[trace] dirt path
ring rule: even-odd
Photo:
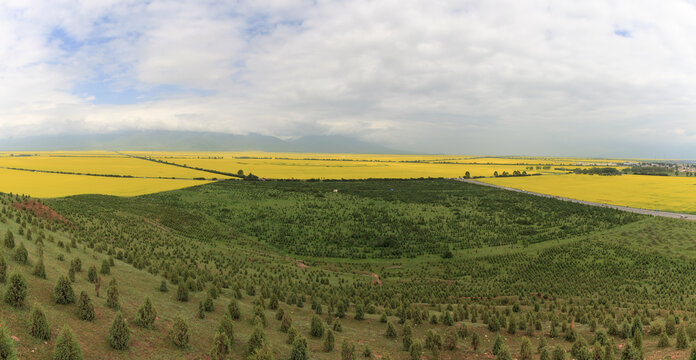
[[[479,185],[492,187],[505,190],[518,192],[538,196],[577,203],[586,205],[609,208],[646,215],[658,216],[662,217],[688,220],[692,221],[696,221],[696,215],[690,214],[686,214],[644,209],[631,207],[592,202],[557,196],[533,192],[481,182],[469,179],[465,179],[457,178],[456,180],[468,183]]]

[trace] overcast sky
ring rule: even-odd
[[[348,135],[409,151],[439,153],[671,157],[696,158],[696,4],[688,1],[538,1],[528,0],[436,1],[383,0],[327,1],[257,0],[252,1],[2,0],[0,4],[0,138],[34,135],[148,129],[201,130],[244,134],[251,132],[282,137],[328,134]]]

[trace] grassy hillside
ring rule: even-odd
[[[677,337],[670,324],[676,322],[696,338],[696,324],[690,325],[696,306],[694,299],[696,223],[645,217],[442,180],[417,181],[303,182],[225,182],[134,198],[83,196],[45,201],[57,214],[20,196],[1,196],[0,237],[12,231],[17,249],[22,243],[29,251],[29,264],[23,265],[13,259],[16,250],[0,246],[10,274],[21,273],[28,282],[28,295],[23,307],[0,306],[1,323],[18,341],[13,340],[22,358],[50,359],[58,332],[64,323],[72,328],[87,358],[208,358],[218,326],[231,303],[239,304],[241,318],[233,320],[234,332],[230,358],[243,360],[255,326],[266,335],[265,345],[276,359],[287,359],[298,342],[289,345],[274,305],[291,316],[291,323],[307,341],[309,356],[314,359],[339,359],[344,339],[354,345],[360,358],[367,346],[374,357],[411,358],[403,340],[422,341],[426,358],[489,358],[498,332],[515,358],[519,358],[524,336],[531,340],[534,359],[541,340],[569,351],[579,339],[578,349],[599,339],[592,351],[607,349],[617,359],[638,336],[645,358],[684,358],[689,349],[675,349]],[[86,291],[94,304],[96,317],[92,322],[77,319],[77,305],[56,305],[52,293],[58,277],[67,274],[72,260],[78,256],[82,262],[82,271],[75,274],[74,292]],[[107,336],[115,311],[105,304],[110,279],[117,279],[121,308],[132,331],[128,350],[111,350]],[[43,306],[52,332],[46,342],[30,336],[30,308],[35,301]],[[137,309],[148,296],[159,314],[152,330],[135,325]],[[188,347],[175,347],[168,334],[176,316],[182,316],[191,331]],[[313,338],[310,323],[315,315],[325,329],[335,328],[335,349],[324,352],[325,335]],[[109,274],[102,274],[100,298],[88,278],[88,268],[94,264],[99,270],[103,261],[114,260]],[[199,319],[199,303],[217,291],[213,310]],[[390,236],[389,229],[397,233],[392,252],[377,244]],[[41,257],[46,268],[46,280],[31,274]],[[658,347],[658,328],[668,332],[668,347]],[[177,301],[178,287],[190,289],[188,302]],[[328,237],[340,227],[341,238],[350,241],[351,247]],[[397,336],[387,337],[387,322],[392,323]],[[20,209],[14,204],[28,204],[42,212]],[[442,258],[443,249],[452,249],[452,258]],[[404,327],[414,328],[413,336],[403,336]],[[267,326],[259,326],[261,314],[267,319]],[[158,291],[163,279],[169,291]],[[3,294],[9,291],[8,283],[2,285]],[[481,341],[474,350],[473,337]],[[407,237],[418,230],[419,238]]]

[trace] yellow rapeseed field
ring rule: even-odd
[[[137,177],[157,177],[194,178],[203,177],[208,178],[221,176],[195,170],[147,161],[113,153],[109,154],[89,152],[81,153],[37,153],[30,156],[10,156],[6,154],[0,154],[0,167],[52,171],[122,176],[127,175]]]
[[[232,158],[212,159],[180,159],[162,158],[162,160],[190,166],[232,173],[243,170],[245,174],[252,173],[260,177],[278,179],[309,179],[313,178],[330,179],[399,178],[440,177],[461,177],[469,170],[471,176],[492,176],[496,170],[500,173],[504,171],[511,173],[516,170],[525,171],[526,166],[520,165],[484,165],[462,164],[443,164],[428,162],[417,163],[405,162],[349,161],[305,160],[283,159],[236,159]]]
[[[101,194],[123,196],[133,196],[176,189],[208,183],[205,181],[158,179],[125,178],[56,174],[0,169],[0,192],[30,195],[34,197],[45,198],[59,197],[82,194]]]
[[[655,210],[655,209],[678,212],[696,212],[696,178],[690,177],[673,177],[632,175],[612,176],[582,175],[549,175],[544,176],[509,178],[490,178],[478,180],[488,183],[540,193],[595,202]]]

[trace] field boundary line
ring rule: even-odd
[[[653,210],[617,205],[602,203],[588,201],[564,197],[546,194],[508,187],[488,183],[480,182],[475,180],[459,178],[455,178],[454,180],[467,183],[491,187],[503,190],[512,191],[537,196],[549,198],[581,204],[592,206],[615,209],[617,210],[635,213],[639,214],[686,220],[692,221],[696,221],[696,215],[690,214]]]

